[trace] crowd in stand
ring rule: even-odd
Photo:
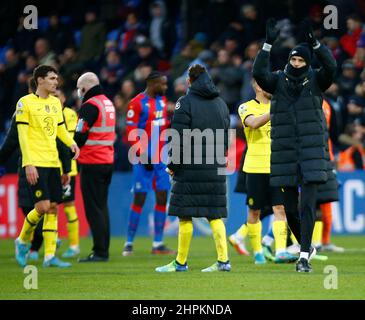
[[[117,132],[115,168],[122,171],[129,170],[127,138],[125,134],[125,119],[127,107],[131,98],[144,89],[146,76],[154,69],[167,74],[169,82],[168,99],[171,103],[171,113],[177,99],[187,91],[186,72],[189,65],[199,63],[206,66],[230,110],[233,128],[239,125],[237,110],[239,104],[255,97],[251,84],[253,63],[265,36],[265,21],[271,14],[276,15],[281,36],[272,49],[272,70],[283,68],[291,48],[300,41],[299,20],[307,15],[311,19],[317,38],[331,49],[338,65],[336,80],[326,93],[326,98],[336,112],[338,133],[350,132],[355,127],[362,139],[365,134],[365,10],[356,0],[347,2],[346,10],[339,7],[339,30],[326,30],[323,25],[323,5],[309,3],[305,10],[293,15],[290,7],[279,14],[281,4],[258,5],[254,2],[229,0],[193,1],[149,1],[135,0],[131,1],[116,1],[116,10],[106,18],[102,13],[103,5],[88,7],[78,14],[85,18],[82,26],[74,22],[72,15],[53,13],[39,18],[37,30],[24,29],[24,15],[20,16],[18,26],[11,36],[0,48],[0,142],[4,136],[18,99],[28,93],[28,81],[34,68],[40,64],[48,64],[56,67],[60,74],[60,83],[67,97],[66,104],[78,108],[80,104],[75,90],[77,78],[85,71],[92,71],[98,74],[106,94],[114,103],[117,110]]]

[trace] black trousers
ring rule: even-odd
[[[110,231],[109,214],[107,201],[108,199],[108,193],[113,171],[113,165],[106,164],[92,165],[86,164],[88,165],[81,165],[80,178],[81,176],[81,187],[85,211],[87,220],[90,227],[93,239],[93,247],[92,249],[93,253],[99,256],[109,258]]]
[[[43,216],[40,221],[38,223],[34,231],[33,239],[32,239],[30,251],[39,251],[40,248],[43,242],[43,236],[42,232],[43,226]],[[33,210],[33,208],[21,207],[23,213],[25,217],[27,216],[29,212]]]
[[[298,187],[284,187],[284,204],[289,227],[300,244],[302,252],[309,252],[311,245],[313,231],[316,217],[316,203],[318,184],[301,184],[300,200],[299,195]]]

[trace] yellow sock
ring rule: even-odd
[[[64,209],[68,221],[67,225],[68,235],[70,246],[78,246],[79,244],[79,224],[78,217],[77,215],[75,206],[65,206]]]
[[[248,235],[250,239],[251,245],[253,249],[254,253],[261,252],[262,252],[262,246],[261,242],[262,234],[261,236],[262,229],[262,225],[260,220],[258,223],[254,224],[247,223],[248,231]]]
[[[277,254],[286,250],[287,234],[287,228],[286,221],[274,221],[272,225],[273,232],[275,240],[275,248]]]
[[[292,231],[290,234],[290,238],[293,243],[294,244],[298,244],[298,242],[296,238],[293,233]]]
[[[242,238],[245,238],[247,236],[248,232],[248,228],[246,224],[243,224],[239,229],[237,232]]]
[[[55,214],[48,214],[48,213],[44,215],[43,230],[43,234],[45,250],[45,258],[47,258],[55,255],[56,248],[57,234],[58,226],[57,219],[57,215]]]
[[[185,264],[187,260],[188,255],[191,241],[193,233],[193,224],[192,220],[180,220],[179,223],[178,245],[178,252],[177,256],[176,261],[181,264]]]
[[[317,246],[322,244],[322,240],[323,226],[323,222],[321,221],[316,221],[315,224],[312,237],[312,242],[314,246]]]
[[[23,226],[19,236],[20,240],[24,242],[30,242],[33,236],[33,232],[42,216],[37,212],[35,208],[31,211],[30,211],[24,220]]]
[[[223,262],[227,262],[228,260],[228,254],[226,236],[226,229],[222,219],[212,219],[214,220],[210,220],[210,225],[212,229],[214,239],[218,257],[218,261]]]

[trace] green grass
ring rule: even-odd
[[[108,263],[80,264],[73,258],[73,266],[68,269],[43,268],[41,262],[34,263],[38,268],[38,290],[24,290],[23,282],[26,276],[21,268],[16,264],[13,252],[13,240],[1,240],[0,245],[0,300],[11,299],[113,299],[133,300],[201,299],[235,300],[251,299],[365,299],[365,241],[364,237],[334,237],[334,243],[352,249],[342,254],[328,253],[329,259],[325,262],[313,261],[314,272],[310,274],[299,274],[294,271],[295,264],[277,265],[271,263],[261,266],[253,265],[252,258],[239,256],[233,249],[229,247],[232,269],[231,273],[221,273],[203,274],[200,270],[212,264],[216,260],[213,238],[193,237],[189,259],[189,271],[184,273],[158,274],[154,271],[155,267],[168,263],[174,258],[170,256],[155,256],[150,254],[151,239],[145,238],[138,238],[135,243],[135,255],[130,257],[121,257],[122,242],[121,238],[113,238],[111,244],[111,259]],[[334,265],[338,271],[338,289],[328,290],[324,288],[325,273],[323,268],[327,265]],[[91,246],[91,239],[83,239],[81,244],[82,254],[87,255]],[[172,247],[177,247],[177,238],[169,238],[165,241]],[[67,248],[64,240],[60,250],[62,252]]]

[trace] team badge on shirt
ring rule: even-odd
[[[177,102],[175,108],[175,110],[178,110],[181,106],[180,102]]]

